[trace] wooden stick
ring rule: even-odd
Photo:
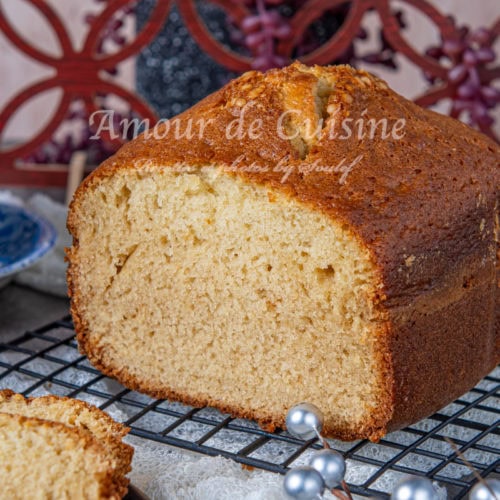
[[[69,205],[78,186],[82,180],[84,176],[84,172],[87,159],[87,154],[82,151],[76,151],[72,156],[69,165],[68,177],[67,181],[66,192],[66,205]]]

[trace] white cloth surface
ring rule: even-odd
[[[66,264],[64,260],[64,248],[71,245],[71,238],[66,228],[67,208],[49,197],[41,193],[36,193],[25,202],[8,191],[0,191],[0,202],[11,204],[22,207],[45,218],[54,226],[58,234],[55,246],[36,263],[15,276],[14,281],[18,283],[44,292],[63,297],[67,297],[66,272]]]
[[[244,469],[234,461],[220,457],[210,457],[192,453],[139,438],[131,436],[126,440],[135,447],[135,452],[132,472],[130,476],[132,483],[152,499],[159,500],[278,500],[286,498],[282,486],[283,479],[280,475],[258,470],[250,471]]]

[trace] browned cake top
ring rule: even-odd
[[[131,169],[150,164],[152,169],[159,165],[223,165],[235,173],[289,194],[299,200],[347,222],[370,248],[384,275],[385,290],[380,295],[398,304],[406,302],[435,276],[445,274],[467,254],[497,251],[492,244],[499,179],[499,148],[493,141],[456,120],[421,108],[390,90],[384,82],[369,74],[347,66],[309,67],[296,63],[288,68],[261,73],[255,71],[244,74],[181,115],[127,144],[86,182],[91,183],[120,169]]]

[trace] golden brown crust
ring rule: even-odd
[[[131,464],[134,451],[133,447],[123,442],[122,438],[129,433],[129,428],[117,422],[105,412],[83,401],[67,397],[50,395],[38,397],[28,398],[9,389],[0,390],[0,412],[5,413],[10,413],[7,407],[1,405],[12,400],[19,403],[23,403],[29,406],[35,402],[42,406],[48,406],[52,403],[62,403],[69,406],[74,413],[76,419],[80,413],[85,411],[90,413],[96,421],[101,422],[106,428],[108,435],[101,442],[116,463],[113,469],[113,481],[119,486],[117,490],[120,495],[120,498],[126,494],[128,490],[129,480],[126,476],[131,470]],[[67,425],[78,429],[83,429],[76,422],[75,425]]]
[[[83,449],[99,458],[100,465],[96,464],[96,469],[101,465],[100,469],[96,474],[96,478],[99,482],[99,497],[103,500],[119,500],[127,493],[123,489],[123,485],[117,482],[111,462],[106,461],[106,453],[105,449],[89,432],[77,427],[70,427],[60,423],[33,417],[27,417],[0,412],[0,424],[13,422],[22,427],[28,428],[32,427],[39,428],[45,428],[61,436],[64,435],[66,439],[66,448],[69,442],[75,448]]]
[[[111,439],[120,439],[129,433],[130,429],[123,425],[117,422],[105,412],[90,404],[84,401],[63,396],[50,395],[35,397],[26,397],[9,389],[4,389],[0,391],[0,406],[3,402],[7,402],[12,399],[29,405],[36,401],[43,404],[45,403],[60,402],[69,405],[77,414],[84,410],[89,412],[94,415],[96,419],[103,421],[104,425],[109,429]]]
[[[135,169],[145,172],[178,164],[232,166],[237,160],[241,166],[255,163],[268,169],[257,173],[234,168],[228,175],[236,175],[253,183],[263,184],[344,223],[368,250],[379,273],[379,293],[374,299],[382,326],[378,338],[388,398],[380,404],[381,413],[356,435],[347,435],[344,429],[333,429],[330,435],[347,439],[365,437],[376,439],[388,431],[427,416],[472,386],[500,360],[500,333],[495,323],[499,293],[495,268],[495,217],[498,213],[499,147],[486,137],[455,120],[421,108],[388,89],[385,83],[366,73],[346,66],[311,68],[296,64],[281,70],[247,73],[178,117],[182,125],[201,117],[211,121],[201,139],[171,136],[173,129],[160,140],[141,136],[124,147],[86,179],[75,195],[68,218],[68,227],[75,241],[68,251],[68,279],[74,321],[80,347],[98,368],[130,387],[160,397],[172,397],[197,406],[216,402],[174,393],[134,379],[123,367],[104,366],[98,349],[92,344],[84,317],[84,301],[78,291],[78,225],[80,200],[98,183],[117,172]],[[384,119],[391,125],[404,118],[404,137],[375,140],[354,135],[344,140],[331,139],[327,133],[309,143],[300,138],[298,143],[276,135],[276,125],[282,113],[301,103],[304,117],[318,117],[318,103],[306,98],[323,82],[335,82],[320,112],[338,123],[347,118]],[[261,118],[263,135],[258,139],[226,139],[226,126],[240,114],[243,104],[252,101],[245,114],[248,123]],[[342,173],[306,172],[302,169],[316,162],[328,166],[351,161],[363,155],[342,184]],[[257,415],[240,408],[224,408],[234,414],[254,418],[273,427],[283,425],[283,416]],[[281,162],[294,169],[286,179],[274,167]],[[287,125],[300,129],[293,120]],[[442,385],[432,382],[445,377]]]

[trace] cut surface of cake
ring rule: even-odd
[[[125,476],[131,469],[133,448],[121,441],[129,430],[115,421],[104,412],[82,401],[64,397],[50,396],[26,398],[9,390],[2,390],[0,394],[0,433],[2,437],[0,445],[0,475],[3,484],[8,484],[14,498],[90,498],[94,499],[121,498],[127,493],[129,481]],[[32,460],[36,460],[40,463],[32,469]],[[10,453],[16,454],[16,460],[10,460]],[[29,455],[33,446],[33,456]]]
[[[287,410],[303,400],[315,404],[325,413],[325,435],[342,439],[379,438],[387,432],[423,418],[469,389],[499,361],[496,255],[498,242],[499,149],[492,141],[455,120],[424,110],[391,91],[382,80],[346,66],[320,68],[296,64],[281,70],[246,73],[175,119],[130,142],[86,179],[74,197],[67,222],[74,241],[68,252],[68,280],[79,347],[96,367],[129,387],[157,397],[178,399],[194,406],[211,405],[238,416],[253,418],[268,428],[283,427]]]

